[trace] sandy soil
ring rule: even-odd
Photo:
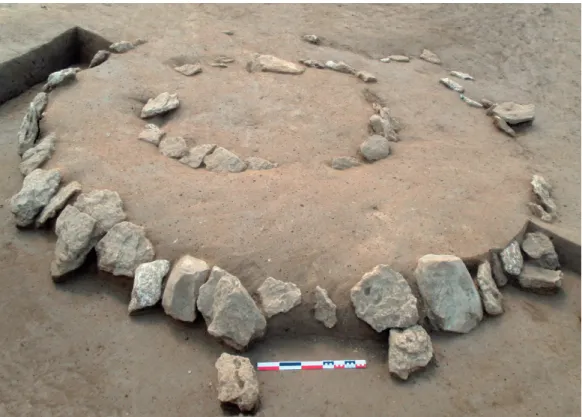
[[[367,332],[358,335],[372,340],[347,342],[308,334],[321,334],[321,327],[310,318],[310,290],[317,284],[327,287],[342,310],[339,328],[329,335],[342,335],[357,322],[346,300],[349,288],[377,263],[388,263],[408,275],[418,256],[431,252],[451,252],[465,257],[504,244],[524,223],[531,173],[540,172],[555,185],[560,227],[580,231],[580,8],[575,6],[393,6],[389,5],[137,6],[46,6],[0,7],[0,19],[12,27],[1,32],[13,42],[33,23],[41,27],[59,19],[95,31],[113,40],[146,37],[150,42],[95,69],[80,73],[77,85],[53,92],[42,130],[58,132],[57,152],[48,166],[64,166],[67,179],[79,180],[87,189],[112,188],[121,193],[131,221],[145,225],[160,257],[174,259],[188,251],[237,274],[252,292],[268,275],[298,283],[306,294],[305,303],[290,315],[269,322],[271,337],[248,352],[253,359],[317,359],[356,356],[371,360],[370,369],[345,375],[308,373],[262,375],[264,415],[353,415],[366,406],[369,415],[395,414],[468,415],[579,415],[580,277],[567,275],[564,294],[550,299],[506,290],[507,314],[462,337],[434,336],[438,365],[406,385],[390,379],[385,364],[386,340]],[[156,313],[131,320],[125,314],[131,282],[87,270],[73,282],[55,288],[48,277],[53,238],[49,234],[16,232],[4,203],[1,253],[8,290],[0,298],[0,311],[11,319],[2,323],[3,352],[0,369],[11,381],[0,383],[0,415],[122,415],[179,415],[196,410],[210,416],[222,413],[215,400],[213,363],[223,348],[205,335],[202,325],[182,326]],[[366,135],[366,122],[372,111],[361,95],[364,84],[343,74],[311,70],[298,77],[244,72],[245,57],[256,51],[288,58],[341,59],[378,75],[378,90],[405,127],[388,160],[339,173],[325,165],[333,155],[353,154]],[[183,103],[177,112],[162,121],[169,135],[184,135],[190,143],[216,143],[245,156],[261,156],[282,164],[276,171],[223,175],[190,169],[160,155],[154,147],[135,139],[144,122],[137,117],[142,101],[163,91],[177,91]],[[450,69],[470,72],[477,81],[465,84],[468,96],[536,103],[535,125],[515,141],[496,131],[482,111],[470,108],[436,82]],[[0,189],[6,200],[20,188],[14,139],[30,92],[0,107],[0,120],[4,129]],[[170,69],[171,62],[199,59],[204,63],[222,53],[238,60],[228,69],[205,68],[201,75],[188,79]],[[371,60],[394,52],[417,56],[424,46],[436,51],[444,61],[443,68],[415,59],[409,64],[384,64]],[[315,47],[302,42],[298,35],[313,32],[326,38],[327,46]],[[236,31],[232,38],[220,32],[229,29]]]

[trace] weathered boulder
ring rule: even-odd
[[[356,74],[357,78],[358,78],[367,83],[375,83],[377,82],[377,78],[372,73],[365,71],[358,71]]]
[[[178,97],[176,93],[172,94],[165,92],[158,95],[157,97],[149,99],[142,109],[140,116],[143,119],[166,113],[179,107],[179,101]]]
[[[249,170],[266,170],[275,168],[279,165],[276,163],[274,163],[259,157],[248,157],[245,162],[246,162],[248,171]]]
[[[56,136],[53,132],[45,137],[33,147],[27,150],[22,156],[22,160],[19,166],[20,172],[25,176],[29,174],[29,173],[43,165],[52,155],[55,149],[55,144]]]
[[[342,157],[336,157],[332,158],[331,165],[332,168],[338,170],[343,170],[347,169],[361,165],[361,164],[357,158],[345,156],[340,156]]]
[[[95,190],[88,193],[81,193],[74,204],[76,208],[94,218],[97,222],[95,233],[98,236],[102,236],[110,230],[115,225],[125,220],[127,216],[123,209],[123,203],[118,193],[110,190]]]
[[[539,175],[533,175],[531,183],[533,192],[535,197],[538,202],[546,212],[555,217],[557,208],[556,204],[551,196],[551,191],[552,187],[545,179],[545,178]]]
[[[488,261],[485,261],[479,265],[476,279],[484,308],[487,314],[492,315],[498,315],[503,313],[503,298],[494,281],[492,276],[491,267]]]
[[[48,204],[50,200],[56,193],[61,181],[61,174],[57,169],[49,170],[36,169],[24,178],[21,190],[10,199],[11,211],[15,217],[16,224],[20,227],[25,227],[31,225],[39,212]]]
[[[139,133],[138,139],[142,140],[155,145],[158,146],[162,138],[166,133],[156,125],[151,123],[145,125],[143,130]]]
[[[222,353],[216,362],[215,366],[218,372],[218,400],[223,403],[236,405],[240,411],[247,412],[253,411],[258,406],[259,400],[259,384],[256,372],[252,364],[249,359],[239,356]]]
[[[139,265],[135,270],[135,274],[130,302],[128,308],[128,312],[132,314],[149,307],[151,307],[158,303],[162,294],[162,284],[163,280],[170,268],[170,262],[166,260],[156,260],[151,262],[147,262]]]
[[[483,316],[483,312],[480,297],[467,268],[460,258],[450,255],[437,255],[429,254],[420,258],[416,267],[415,274],[419,290],[428,308],[428,318],[437,329],[459,333],[467,333],[479,324]]]
[[[267,55],[255,54],[249,62],[248,62],[246,67],[249,72],[271,72],[285,74],[302,74],[305,70],[305,68],[296,64],[276,57],[271,55]]]
[[[440,65],[442,64],[442,62],[438,56],[433,52],[427,49],[424,49],[421,54],[420,57],[422,59],[433,64]]]
[[[493,277],[498,287],[502,287],[506,285],[508,281],[507,277],[505,274],[504,268],[502,263],[498,252],[494,250],[489,250],[489,258]]]
[[[550,270],[526,263],[518,277],[518,282],[521,287],[530,291],[540,293],[552,293],[558,291],[560,287],[561,289],[563,273],[559,270]]]
[[[523,242],[522,243],[522,248],[528,257],[534,261],[531,263],[540,267],[554,270],[559,268],[560,266],[559,260],[553,244],[549,237],[539,231],[534,233],[527,233]]]
[[[212,153],[217,146],[214,144],[203,144],[191,148],[186,155],[178,161],[193,168],[199,168],[202,164],[206,155]]]
[[[360,152],[367,161],[372,162],[382,159],[386,158],[390,153],[390,146],[388,140],[382,136],[378,135],[373,135],[366,139],[360,146]]]
[[[159,150],[163,155],[171,158],[180,159],[188,154],[188,146],[186,142],[183,137],[164,137],[159,144]]]
[[[204,157],[204,163],[207,170],[215,172],[227,172],[236,173],[244,171],[247,167],[246,163],[239,158],[238,156],[222,147],[218,147],[212,152]]]
[[[22,121],[17,135],[18,141],[18,154],[22,156],[25,152],[33,147],[37,139],[39,132],[39,117],[35,105],[31,103]]]
[[[317,286],[315,290],[315,300],[314,315],[315,319],[319,321],[324,324],[327,328],[331,328],[335,326],[337,322],[337,317],[336,312],[337,308],[335,304],[330,298],[326,290],[318,286]]]
[[[97,66],[105,62],[110,56],[110,52],[106,50],[100,50],[95,53],[95,54],[90,62],[89,67],[90,68],[96,67]]]
[[[58,86],[69,84],[76,80],[76,75],[81,69],[77,67],[69,68],[54,72],[50,74],[45,85],[44,84],[43,90],[46,92],[50,91]]]
[[[354,75],[357,73],[357,70],[352,67],[344,62],[342,61],[338,61],[338,62],[329,60],[325,64],[326,68],[339,72]]]
[[[396,375],[406,381],[411,373],[427,366],[433,356],[433,349],[430,337],[423,327],[418,324],[404,330],[390,329],[389,341],[388,362],[389,372]]]
[[[62,209],[70,198],[81,191],[82,188],[80,183],[74,181],[60,188],[56,194],[51,198],[49,202],[42,210],[36,221],[36,227],[41,227],[50,219],[56,215],[58,211]]]
[[[269,318],[277,314],[287,312],[301,303],[301,291],[295,284],[278,280],[271,277],[268,277],[261,285],[257,291],[261,303],[262,309],[266,317]]]
[[[263,336],[266,329],[266,319],[246,290],[237,278],[216,266],[211,271],[208,281],[201,286],[197,303],[197,307],[205,319],[209,333],[213,336],[221,339],[228,345],[238,350],[243,350],[252,341]]]
[[[202,68],[200,64],[185,64],[180,66],[174,67],[174,70],[186,76],[190,76],[198,74],[202,72]]]
[[[35,108],[37,115],[38,118],[41,119],[42,115],[48,104],[48,94],[45,92],[39,92],[34,98],[32,102],[32,104]]]
[[[137,46],[133,43],[128,41],[120,41],[110,45],[109,48],[112,52],[119,53],[124,53],[129,51],[135,48]]]
[[[154,258],[154,250],[153,246],[146,236],[145,228],[126,221],[124,221],[113,226],[101,240],[97,243],[96,248],[99,269],[111,273],[116,276],[123,275],[133,278],[135,270],[140,264],[152,261]]]
[[[183,255],[175,264],[171,271],[166,283],[162,299],[162,303],[165,313],[178,320],[188,322],[192,322],[197,318],[196,309],[196,303],[199,293],[200,288],[208,278],[210,271],[208,264],[202,260],[193,257],[189,255]]]
[[[315,44],[319,44],[320,42],[320,40],[318,36],[313,34],[305,34],[307,35],[303,35],[302,38],[303,40],[309,43]]]
[[[400,273],[393,270],[388,266],[380,264],[371,271],[365,274],[362,278],[350,291],[350,295],[357,317],[369,324],[377,333],[390,328],[403,328],[411,326],[417,323],[419,318],[416,298],[412,293],[410,286]]]
[[[523,105],[512,102],[505,102],[496,105],[492,110],[492,114],[501,118],[506,121],[509,125],[521,123],[531,121],[533,121],[535,117],[535,105],[531,104]]]
[[[521,253],[520,247],[518,242],[514,240],[505,248],[501,251],[500,256],[505,272],[511,275],[515,276],[519,275],[523,266],[523,257]]]

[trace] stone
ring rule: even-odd
[[[286,313],[301,303],[301,291],[295,284],[278,280],[271,277],[268,277],[257,290],[258,294],[264,314],[268,318],[280,313]]]
[[[330,298],[326,290],[318,286],[317,286],[315,290],[315,300],[314,315],[315,319],[319,321],[324,324],[327,328],[332,328],[336,325],[337,321],[337,316],[336,312],[337,308],[335,304]]]
[[[244,350],[250,342],[263,336],[266,329],[266,320],[247,291],[236,277],[216,266],[211,271],[209,278],[200,288],[197,304],[198,309],[205,319],[209,334],[222,340],[228,345],[238,350]]]
[[[495,103],[491,100],[484,98],[483,97],[480,101],[482,105],[485,109],[488,109],[495,105]]]
[[[386,133],[386,131],[393,131],[392,133],[396,134],[398,132],[402,129],[402,125],[396,118],[392,117],[391,113],[389,108],[381,105],[378,103],[374,103],[372,106],[377,115],[382,119],[383,125],[387,139],[391,140]],[[397,139],[393,141],[398,141]]]
[[[369,130],[372,134],[376,134],[384,137],[390,141],[397,142],[400,140],[396,132],[392,126],[391,119],[389,118],[384,118],[378,114],[375,114],[370,117],[369,122]]]
[[[233,36],[235,33],[235,32],[231,30],[228,30],[221,32],[229,36]]]
[[[217,57],[216,57],[213,62],[216,64],[229,64],[234,62],[235,60],[234,58],[222,55]]]
[[[231,404],[235,405],[243,412],[250,412],[257,408],[259,401],[259,384],[256,371],[249,359],[239,356],[222,353],[216,362],[215,366],[218,372],[218,400],[224,404]]]
[[[77,67],[73,67],[54,72],[49,75],[47,82],[43,87],[43,91],[48,92],[57,87],[58,86],[69,84],[76,80],[76,75],[81,69]]]
[[[279,165],[259,157],[250,157],[245,160],[245,161],[247,165],[247,169],[250,170],[266,170],[275,168]]]
[[[42,119],[42,115],[46,108],[48,104],[48,94],[45,92],[39,92],[34,98],[32,102],[32,104],[35,108],[38,119]]]
[[[56,193],[61,181],[61,174],[57,169],[49,170],[36,169],[25,177],[20,191],[10,199],[11,211],[15,217],[16,225],[20,227],[25,227],[31,225],[39,212],[48,204],[50,200]]]
[[[124,275],[124,276],[133,277],[136,269],[141,263],[151,262],[154,258],[154,250],[153,246],[146,236],[145,228],[126,221],[114,225],[96,245],[96,249],[99,269],[113,274],[117,276]]]
[[[315,44],[319,44],[320,42],[320,41],[319,37],[313,34],[306,34],[308,35],[303,35],[302,38],[305,41],[309,43]]]
[[[506,275],[498,252],[494,250],[490,250],[489,255],[490,263],[493,277],[498,287],[502,287],[507,284],[508,280]]]
[[[128,312],[132,314],[149,307],[156,305],[160,300],[162,293],[162,284],[163,280],[170,268],[170,262],[166,260],[157,260],[140,264],[135,270],[135,276],[133,282],[133,287],[131,295],[131,299],[128,308]]]
[[[451,71],[450,74],[451,75],[464,80],[474,80],[474,77],[466,73],[458,71]]]
[[[162,299],[162,303],[165,313],[178,320],[186,322],[192,322],[197,318],[196,303],[200,288],[206,281],[210,272],[210,268],[206,262],[188,255],[183,255],[175,264],[171,271],[166,283]]]
[[[143,130],[139,133],[138,139],[142,140],[155,145],[158,146],[162,138],[166,133],[157,126],[158,125],[152,124],[146,124]]]
[[[559,270],[550,270],[526,263],[518,277],[518,282],[521,287],[530,291],[540,293],[550,293],[558,291],[562,284],[563,273]]]
[[[105,62],[110,56],[110,52],[106,50],[98,50],[100,51],[96,52],[91,61],[90,60],[89,68],[92,68],[97,66]]]
[[[176,93],[172,94],[165,92],[158,95],[157,97],[149,99],[142,109],[140,117],[143,119],[166,113],[179,107],[179,100]]]
[[[32,172],[34,170],[42,166],[52,155],[55,149],[55,144],[56,136],[53,132],[42,139],[33,147],[27,150],[22,156],[22,160],[19,166],[20,172],[25,176]]]
[[[528,202],[527,205],[533,215],[539,218],[543,221],[549,223],[553,222],[555,219],[555,215],[547,212],[546,211],[542,206],[536,203]]]
[[[366,71],[360,71],[356,73],[356,76],[363,81],[367,83],[375,83],[377,82],[377,78],[372,74]]]
[[[484,261],[479,265],[476,278],[479,291],[485,312],[490,315],[498,315],[503,313],[503,298],[492,277],[491,265],[488,261]]]
[[[557,207],[554,201],[551,196],[551,185],[546,181],[544,177],[534,174],[531,182],[533,192],[535,197],[537,201],[542,207],[546,212],[554,216],[556,215]]]
[[[428,317],[432,325],[441,330],[458,333],[467,333],[477,326],[483,317],[483,311],[479,294],[465,265],[461,259],[452,255],[437,255],[429,254],[420,258],[415,271],[415,275],[420,293],[424,300],[428,309]]]
[[[493,115],[497,116],[505,120],[509,125],[516,124],[526,122],[533,121],[535,117],[535,105],[530,104],[523,105],[512,102],[505,102],[496,105],[492,110]]]
[[[388,140],[382,136],[378,135],[373,135],[364,141],[360,146],[360,151],[363,156],[367,161],[372,162],[382,159],[386,158],[390,153],[390,146]]]
[[[323,62],[311,59],[300,59],[299,62],[304,65],[308,67],[320,69],[324,69],[326,68],[324,63]]]
[[[361,165],[361,164],[357,158],[346,156],[342,156],[340,157],[336,157],[332,158],[331,165],[332,168],[338,170],[343,170],[347,169]]]
[[[424,49],[421,54],[420,58],[428,62],[433,64],[440,65],[442,64],[442,62],[438,56],[433,52],[427,49]]]
[[[479,102],[470,98],[463,94],[460,94],[460,98],[471,107],[483,109],[483,105]]]
[[[210,65],[210,66],[220,68],[228,68],[228,65],[223,63],[212,62]]]
[[[247,64],[247,71],[252,72],[271,72],[285,74],[302,74],[305,70],[305,68],[292,62],[286,61],[271,55],[254,54],[251,60]]]
[[[411,59],[407,56],[401,55],[389,55],[388,57],[391,61],[398,62],[409,62],[410,60]]]
[[[127,217],[123,209],[123,203],[118,193],[110,190],[95,190],[88,193],[82,193],[77,199],[74,205],[76,208],[94,218],[97,222],[95,232],[97,236],[103,236],[115,225],[125,220]]]
[[[203,161],[207,170],[215,172],[225,172],[236,173],[244,171],[247,167],[247,164],[238,157],[238,156],[222,147],[217,147],[213,152],[205,156]]]
[[[124,53],[129,51],[135,48],[137,46],[132,43],[133,42],[125,41],[120,41],[110,45],[109,48],[112,52],[119,53]]]
[[[55,216],[66,204],[69,199],[82,190],[81,184],[75,181],[74,181],[60,188],[56,194],[51,198],[49,202],[42,210],[36,221],[36,227],[42,227],[47,221]]]
[[[96,242],[94,231],[96,224],[96,220],[87,214],[80,211],[73,206],[68,205],[60,214],[55,223],[55,230],[57,237],[54,259],[51,264],[51,274],[54,282],[59,282],[63,281],[66,274],[80,267],[85,260],[87,255],[94,246]]]
[[[188,146],[186,142],[183,137],[166,137],[160,141],[159,146],[159,150],[162,155],[172,158],[179,159],[187,155],[188,153]]]
[[[493,119],[493,123],[497,129],[501,130],[502,131],[512,137],[516,137],[517,135],[515,131],[509,126],[505,120],[498,116],[494,116]]]
[[[381,332],[389,328],[403,328],[411,326],[417,323],[419,318],[416,298],[412,293],[410,286],[400,273],[393,270],[388,266],[382,264],[376,266],[373,270],[365,274],[362,278],[350,291],[351,300],[357,317],[369,324],[375,331]]]
[[[136,47],[147,43],[147,40],[141,38],[137,38],[133,43],[134,47]]]
[[[464,91],[464,87],[460,85],[460,84],[449,78],[445,77],[440,79],[439,82],[440,83],[445,86],[459,93],[463,93]]]
[[[390,57],[384,57],[386,58],[382,58],[381,57],[380,62],[386,63],[388,63],[392,60],[391,59]]]
[[[354,75],[358,72],[354,69],[354,68],[342,61],[338,61],[338,62],[329,60],[325,64],[326,68],[339,72]]]
[[[415,325],[405,330],[390,329],[389,341],[388,362],[389,372],[396,375],[406,381],[411,373],[427,366],[433,356],[433,349],[430,337],[424,328],[419,325]]]
[[[191,148],[186,155],[179,159],[179,163],[180,162],[193,168],[199,168],[202,164],[206,155],[212,153],[217,146],[214,144],[203,144]]]
[[[174,70],[186,76],[189,76],[196,75],[202,72],[202,68],[200,64],[185,64],[180,66],[174,67]]]
[[[501,251],[500,256],[505,272],[511,275],[515,276],[519,275],[523,266],[523,257],[521,253],[520,246],[518,242],[514,240],[505,248]]]
[[[22,156],[25,152],[33,147],[37,139],[39,132],[39,118],[34,103],[31,103],[21,123],[18,133],[18,154]]]
[[[530,263],[542,268],[555,270],[560,268],[559,260],[553,244],[549,237],[540,232],[536,232],[532,233],[527,233],[523,242],[522,243],[523,252],[534,261]]]

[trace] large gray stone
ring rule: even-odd
[[[250,157],[246,159],[247,169],[250,170],[266,170],[275,168],[278,166],[277,163],[274,163],[259,157]]]
[[[522,243],[522,248],[529,258],[533,260],[533,264],[543,268],[555,270],[559,268],[560,266],[559,260],[553,244],[549,237],[539,231],[534,233],[527,233],[523,242]]]
[[[138,136],[138,140],[139,139],[152,144],[158,146],[162,138],[166,133],[156,125],[151,123],[145,125],[143,129]]]
[[[369,324],[377,333],[390,328],[403,328],[411,326],[417,323],[419,318],[416,298],[412,293],[410,286],[400,273],[396,272],[386,265],[378,265],[371,271],[365,274],[362,278],[351,290],[350,295],[357,317]]]
[[[406,381],[411,373],[427,366],[433,356],[433,349],[430,337],[423,327],[418,324],[404,330],[390,329],[389,341],[388,362],[389,372],[396,375]]]
[[[421,54],[420,57],[422,59],[433,64],[439,65],[443,64],[440,58],[433,52],[427,49],[424,49]]]
[[[535,105],[531,104],[523,105],[512,102],[505,102],[496,105],[492,110],[492,114],[501,118],[506,121],[509,125],[521,123],[531,121],[533,121],[535,117]]]
[[[122,275],[133,277],[136,269],[140,264],[152,261],[154,258],[154,250],[153,246],[146,236],[145,229],[130,222],[124,221],[113,226],[101,240],[96,244],[96,249],[98,260],[98,268],[117,276]]]
[[[500,256],[505,272],[511,275],[515,276],[519,275],[523,266],[523,257],[521,252],[520,247],[518,242],[514,240],[505,248],[501,251]]]
[[[208,264],[202,260],[193,257],[189,255],[184,255],[175,264],[167,280],[162,299],[162,303],[165,313],[178,320],[188,322],[192,322],[197,318],[196,309],[196,301],[198,297],[200,288],[208,278],[210,271]]]
[[[218,398],[221,403],[235,405],[243,412],[251,412],[258,406],[259,400],[259,384],[256,372],[252,364],[249,359],[239,356],[231,355],[223,352],[216,362],[215,366],[218,372]]]
[[[140,117],[144,119],[147,118],[166,113],[179,107],[179,101],[178,97],[176,93],[172,94],[165,92],[158,95],[157,97],[149,99],[142,109]]]
[[[55,149],[55,145],[56,135],[53,133],[46,136],[33,147],[27,150],[22,156],[22,160],[19,166],[20,172],[25,176],[34,170],[42,166],[52,155]]]
[[[337,317],[336,312],[337,308],[335,304],[330,298],[326,290],[318,286],[317,286],[315,290],[315,300],[314,315],[315,319],[319,321],[324,324],[327,328],[331,328],[335,326],[337,322]]]
[[[76,208],[94,218],[97,222],[95,234],[102,237],[108,231],[115,225],[125,220],[127,217],[123,209],[123,203],[118,193],[110,190],[95,190],[88,193],[82,193],[77,199],[74,205]]]
[[[266,328],[266,319],[246,290],[237,278],[216,266],[213,267],[207,282],[201,286],[197,303],[198,308],[205,320],[210,334],[215,337],[219,338],[228,345],[238,350],[244,350],[250,342],[264,335]]]
[[[506,285],[508,281],[507,277],[504,270],[503,265],[498,252],[494,250],[490,250],[489,255],[490,263],[493,277],[498,287],[502,287]]]
[[[63,280],[65,275],[81,266],[85,260],[87,255],[94,246],[96,242],[94,234],[96,223],[95,219],[88,215],[69,205],[62,211],[57,219],[55,226],[55,230],[57,237],[54,259],[51,264],[51,274],[54,281],[59,282]]]
[[[151,307],[158,303],[162,294],[162,284],[163,280],[170,268],[170,262],[166,260],[156,260],[154,261],[141,264],[135,269],[135,274],[130,302],[128,308],[128,312],[132,314],[149,307]]]
[[[22,156],[25,152],[33,147],[37,139],[39,132],[39,117],[35,105],[31,103],[22,121],[17,135],[18,141],[18,154]]]
[[[294,284],[289,282],[285,282],[269,277],[261,284],[257,291],[265,317],[269,318],[277,314],[287,312],[301,303],[301,290]]]
[[[17,226],[24,227],[31,225],[39,212],[48,204],[50,200],[56,193],[61,181],[61,174],[57,169],[49,170],[36,169],[24,178],[21,190],[10,199],[11,211],[15,217]]]
[[[92,68],[97,66],[105,62],[110,56],[110,52],[106,50],[98,50],[100,51],[96,52],[91,61],[90,60],[89,68]]]
[[[556,204],[551,196],[551,185],[546,181],[544,177],[537,175],[533,175],[531,183],[533,192],[537,200],[544,210],[551,215],[555,217],[557,208]]]
[[[202,164],[206,155],[210,154],[216,148],[216,144],[203,144],[191,148],[186,155],[178,161],[193,168],[199,168]]]
[[[450,255],[438,255],[428,254],[419,259],[415,272],[418,288],[428,308],[428,318],[436,328],[450,332],[467,333],[479,324],[483,317],[483,312],[480,297],[467,268],[460,258]]]
[[[484,308],[487,314],[492,315],[498,315],[503,313],[503,298],[494,281],[492,276],[491,267],[488,261],[485,261],[479,265],[476,279]]]
[[[563,274],[559,269],[555,271],[542,268],[526,263],[518,277],[518,282],[522,288],[527,289],[530,291],[540,293],[550,293],[558,291],[561,287]]]
[[[36,221],[36,227],[41,227],[50,219],[56,215],[58,211],[62,209],[70,198],[81,191],[82,188],[80,183],[74,181],[60,188],[58,192],[52,197],[47,205],[42,210]]]
[[[250,72],[271,72],[285,74],[302,74],[305,70],[305,68],[294,63],[269,55],[255,54],[247,64],[247,70]]]
[[[188,154],[188,147],[186,141],[181,137],[164,137],[159,144],[159,150],[163,155],[171,158],[180,159]]]
[[[247,164],[238,157],[238,156],[222,147],[218,147],[212,152],[204,157],[204,163],[207,170],[215,172],[223,172],[238,173],[243,171],[247,168]]]
[[[331,165],[332,168],[338,170],[343,170],[347,169],[361,165],[361,164],[357,158],[345,156],[340,156],[342,157],[336,157],[332,158]]]
[[[388,140],[382,136],[378,135],[373,135],[364,141],[360,146],[360,151],[366,160],[371,162],[386,158],[390,153],[390,146]]]
[[[58,71],[51,73],[48,77],[47,82],[42,89],[47,93],[58,86],[66,85],[76,80],[76,75],[81,69],[77,67],[72,68],[68,68]]]
[[[41,119],[42,115],[46,108],[48,104],[48,94],[45,92],[39,92],[34,98],[32,102],[32,104],[35,108],[37,115],[38,118]]]

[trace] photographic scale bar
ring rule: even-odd
[[[366,360],[326,360],[322,361],[295,361],[273,362],[261,362],[257,363],[257,371],[272,371],[295,370],[311,370],[334,369],[364,369],[367,367]]]

